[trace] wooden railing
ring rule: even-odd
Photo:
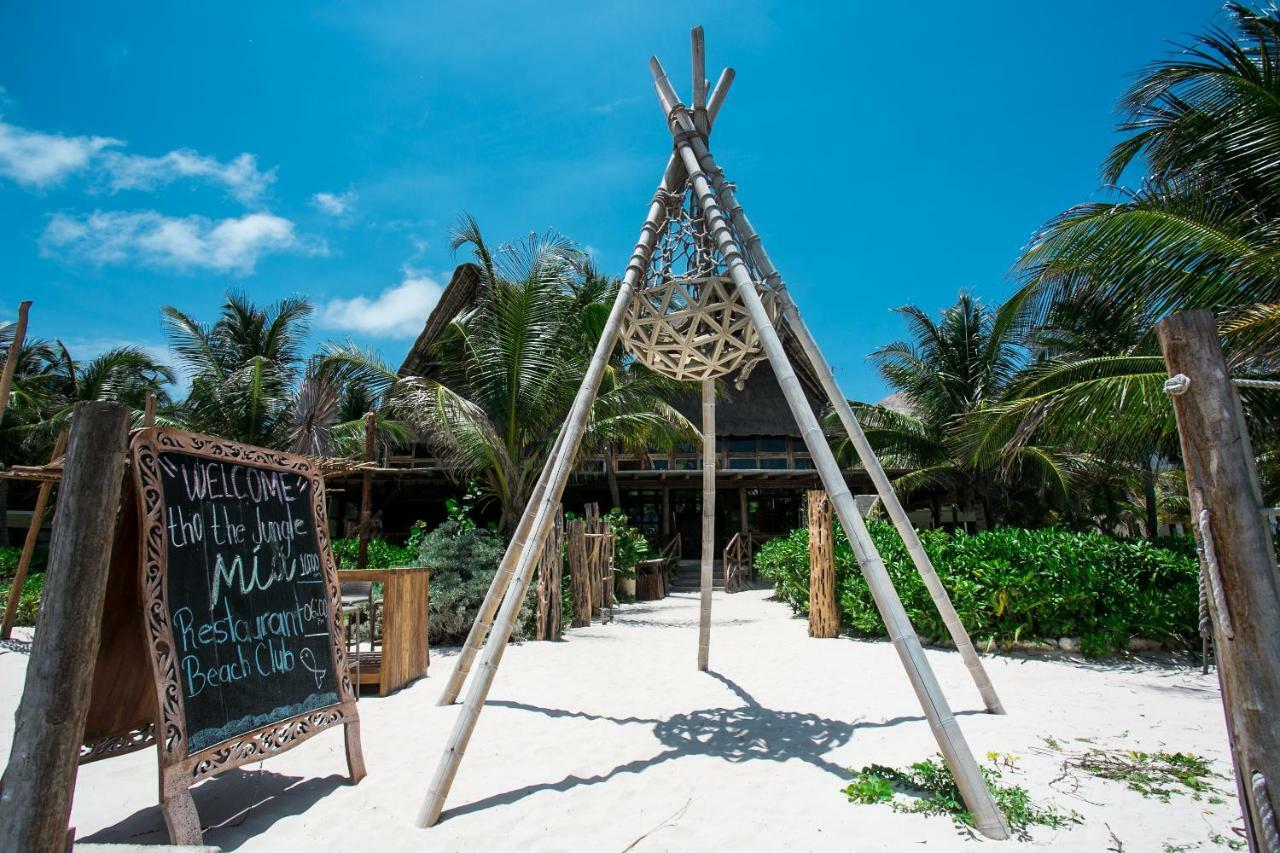
[[[724,549],[723,557],[725,592],[734,593],[746,589],[751,578],[752,564],[752,542],[749,532],[745,537],[740,532],[734,534]]]
[[[682,558],[682,543],[681,534],[677,531],[659,553],[659,558],[669,562],[676,561]]]

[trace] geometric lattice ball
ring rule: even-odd
[[[622,331],[624,346],[636,358],[654,371],[680,381],[695,381],[723,376],[737,369],[760,350],[759,336],[738,295],[736,286],[729,277],[712,275],[699,277],[677,277],[642,289],[633,297]],[[757,291],[761,296],[771,320],[776,320],[776,303],[772,291],[757,285]]]

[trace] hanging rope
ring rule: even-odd
[[[1280,829],[1278,829],[1275,813],[1268,792],[1265,778],[1262,773],[1255,771],[1251,778],[1251,786],[1257,811],[1262,823],[1261,832],[1268,853],[1280,853]]]
[[[1198,522],[1201,538],[1206,574],[1215,606],[1219,616],[1219,621],[1223,634],[1229,639],[1233,639],[1233,630],[1222,587],[1220,572],[1210,525],[1210,511],[1204,507],[1200,512]],[[1203,504],[1203,495],[1199,502]]]

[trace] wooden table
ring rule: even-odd
[[[373,582],[382,584],[381,648],[368,653],[360,653],[359,681],[361,685],[378,684],[378,694],[385,696],[410,682],[426,675],[429,663],[428,637],[429,569],[425,567],[391,568],[355,570],[341,570],[337,573],[339,582]]]

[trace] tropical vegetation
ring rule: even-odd
[[[1172,538],[1153,544],[1141,539],[1120,539],[1093,531],[1079,532],[1050,528],[1035,530],[1006,528],[969,535],[923,530],[920,537],[974,643],[1001,645],[1068,638],[1087,654],[1104,654],[1125,648],[1132,639],[1150,640],[1175,647],[1193,640],[1198,626],[1198,566],[1190,536]],[[868,527],[915,629],[926,642],[947,642],[948,632],[900,538],[888,523],[872,520]],[[836,589],[843,632],[857,636],[884,637],[885,627],[839,523],[835,526]],[[809,605],[808,529],[795,530],[789,537],[768,542],[757,556],[757,569],[774,584],[779,598],[801,614]]]
[[[903,308],[913,339],[878,350],[872,358],[898,397],[898,407],[862,406],[859,416],[874,443],[889,459],[915,469],[897,482],[904,492],[978,497],[990,523],[1045,523],[1156,535],[1159,524],[1188,521],[1173,409],[1161,387],[1167,375],[1155,335],[1155,325],[1168,313],[1205,308],[1218,314],[1224,348],[1235,376],[1275,380],[1280,372],[1280,121],[1280,11],[1228,3],[1229,30],[1213,28],[1144,70],[1120,102],[1122,137],[1101,166],[1107,200],[1077,205],[1048,221],[1033,237],[1015,264],[1019,290],[998,308],[982,309],[966,294],[935,323],[917,308]],[[1245,387],[1241,392],[1268,501],[1280,502],[1280,391]]]

